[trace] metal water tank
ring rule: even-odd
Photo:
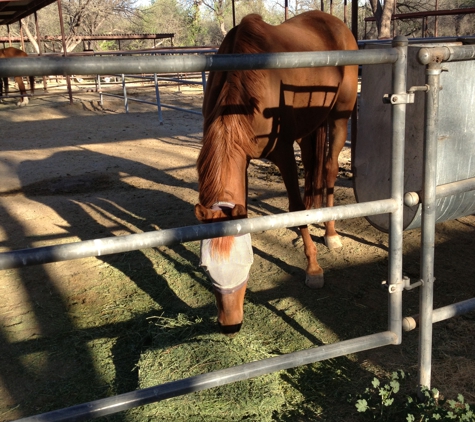
[[[359,105],[357,142],[353,152],[354,190],[358,202],[390,198],[391,105],[382,103],[384,94],[391,94],[391,65],[363,65],[361,79],[362,88]],[[475,177],[475,60],[459,62],[448,62],[443,64],[444,71],[440,77],[442,88],[439,95],[438,153],[437,158],[437,186],[449,183]],[[408,104],[406,111],[405,174],[405,192],[418,192],[422,190],[423,177],[424,93],[415,92],[415,104]],[[475,213],[475,190],[438,199],[436,217],[438,222],[457,218]],[[425,85],[425,68],[417,60],[417,55],[421,47],[450,45],[440,44],[409,45],[407,87]],[[404,229],[410,229],[421,227],[421,205],[404,206]],[[383,231],[389,231],[389,214],[367,217],[371,224]],[[380,45],[366,45],[366,48],[386,48]]]

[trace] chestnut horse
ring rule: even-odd
[[[13,47],[9,47],[4,49],[0,49],[0,58],[7,58],[26,57],[29,55],[21,50]],[[18,106],[24,106],[28,104],[28,98],[26,95],[26,91],[22,77],[16,76],[14,79],[18,86],[21,95],[21,99],[17,103]],[[5,88],[5,95],[8,96],[9,90],[8,82],[8,78],[7,77],[0,79],[0,96],[3,96],[2,81]],[[31,93],[34,94],[34,77],[29,75],[29,78]]]
[[[334,202],[333,192],[338,170],[338,156],[347,138],[347,124],[356,101],[358,73],[357,66],[210,72],[203,103],[204,126],[202,148],[197,161],[199,181],[199,203],[195,207],[195,216],[202,222],[213,222],[247,217],[247,169],[250,159],[265,158],[276,164],[280,171],[288,194],[290,211],[298,211],[322,205],[324,188],[326,187],[326,206],[332,206]],[[352,34],[343,22],[328,14],[318,11],[310,11],[297,16],[277,26],[268,25],[256,14],[246,16],[241,23],[228,33],[219,49],[218,54],[348,50],[357,50],[357,44]],[[201,265],[211,279],[218,306],[218,323],[223,333],[235,334],[242,326],[244,297],[253,257],[250,235],[203,240],[201,244]],[[306,225],[300,228],[307,260],[306,285],[311,288],[323,287],[323,270],[317,262],[317,250]],[[304,200],[300,192],[294,149],[295,140],[300,145],[305,173]],[[328,247],[341,247],[333,222],[327,222],[325,236]],[[329,134],[328,146],[326,140],[327,130]]]

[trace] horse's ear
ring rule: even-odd
[[[195,215],[198,220],[202,222],[206,221],[212,217],[212,211],[200,204],[196,204],[195,207]]]
[[[234,219],[245,218],[247,218],[247,212],[246,208],[242,205],[238,204],[237,203],[233,209],[231,214]]]

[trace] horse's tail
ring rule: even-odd
[[[309,144],[311,151],[308,151],[310,155],[306,161],[305,177],[304,202],[306,209],[310,209],[313,205],[316,208],[320,208],[323,203],[323,197],[325,185],[325,164],[327,152],[327,119],[308,137]]]

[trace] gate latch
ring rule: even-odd
[[[403,279],[398,282],[394,284],[388,284],[386,280],[382,282],[382,286],[388,288],[388,292],[390,293],[394,293],[400,291],[407,290],[411,290],[424,284],[423,280],[420,280],[412,284],[411,284],[410,280],[407,276],[403,276]]]
[[[393,94],[385,94],[383,97],[383,103],[388,104],[396,105],[403,104],[409,104],[414,103],[414,99],[415,97],[414,93],[417,91],[427,92],[429,89],[429,85],[425,84],[427,85],[421,86],[414,86],[409,89],[407,93]]]
[[[383,97],[383,103],[388,104],[396,105],[403,104],[407,104],[414,103],[414,92],[407,92],[409,93],[393,94],[385,94]]]

